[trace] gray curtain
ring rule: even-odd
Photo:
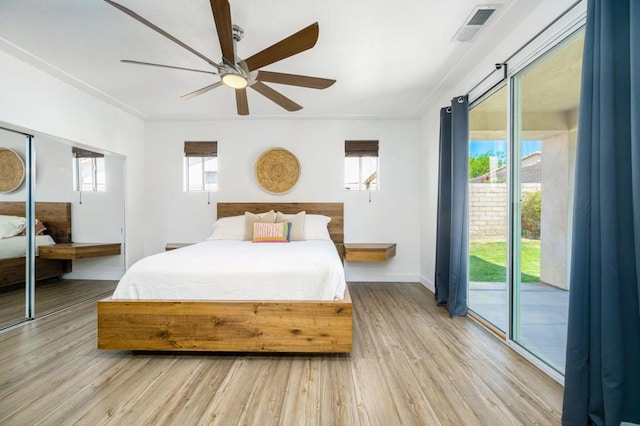
[[[446,305],[451,316],[465,315],[468,309],[467,300],[468,276],[467,272],[468,250],[468,234],[467,230],[468,216],[468,99],[466,95],[452,99],[451,107],[441,108],[438,208],[438,219],[436,240],[435,295],[438,305]]]
[[[446,305],[449,297],[449,270],[450,248],[451,218],[451,107],[445,107],[440,109],[439,173],[437,217],[436,250],[435,275],[435,297],[438,305]]]
[[[640,423],[640,313],[639,309],[640,257],[640,0],[589,0],[588,4],[577,149],[569,313],[563,416],[563,425],[619,425],[622,421]]]

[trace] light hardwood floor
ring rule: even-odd
[[[35,295],[35,313],[37,318],[44,316],[84,301],[113,292],[119,281],[55,279],[37,283]],[[0,328],[22,321],[25,317],[25,288],[8,291],[0,293]]]
[[[96,303],[87,303],[0,334],[0,425],[72,424],[154,425],[159,424],[194,425],[198,424],[313,425],[479,425],[560,424],[562,388],[467,318],[449,319],[444,309],[436,307],[431,293],[418,284],[398,283],[354,283],[350,285],[354,311],[354,349],[351,355],[265,355],[182,353],[150,353],[119,351],[100,351],[96,349]]]

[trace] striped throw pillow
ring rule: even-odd
[[[290,242],[290,235],[291,223],[271,223],[257,222],[254,223],[253,242]]]

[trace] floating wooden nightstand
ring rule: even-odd
[[[378,244],[370,243],[362,243],[360,244],[344,244],[345,254],[345,260],[351,262],[380,262],[388,260],[396,255],[396,243],[376,243]]]
[[[39,247],[39,257],[45,259],[71,260],[116,255],[121,254],[121,243],[61,243],[55,245]]]
[[[168,251],[177,249],[195,244],[193,243],[167,243],[165,247],[165,251]]]

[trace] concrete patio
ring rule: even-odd
[[[541,283],[526,283],[521,285],[520,294],[520,339],[518,343],[560,371],[564,373],[568,313],[569,291]],[[485,282],[471,282],[469,288],[469,305],[470,309],[503,331],[507,328],[507,307],[508,301],[505,283]]]

